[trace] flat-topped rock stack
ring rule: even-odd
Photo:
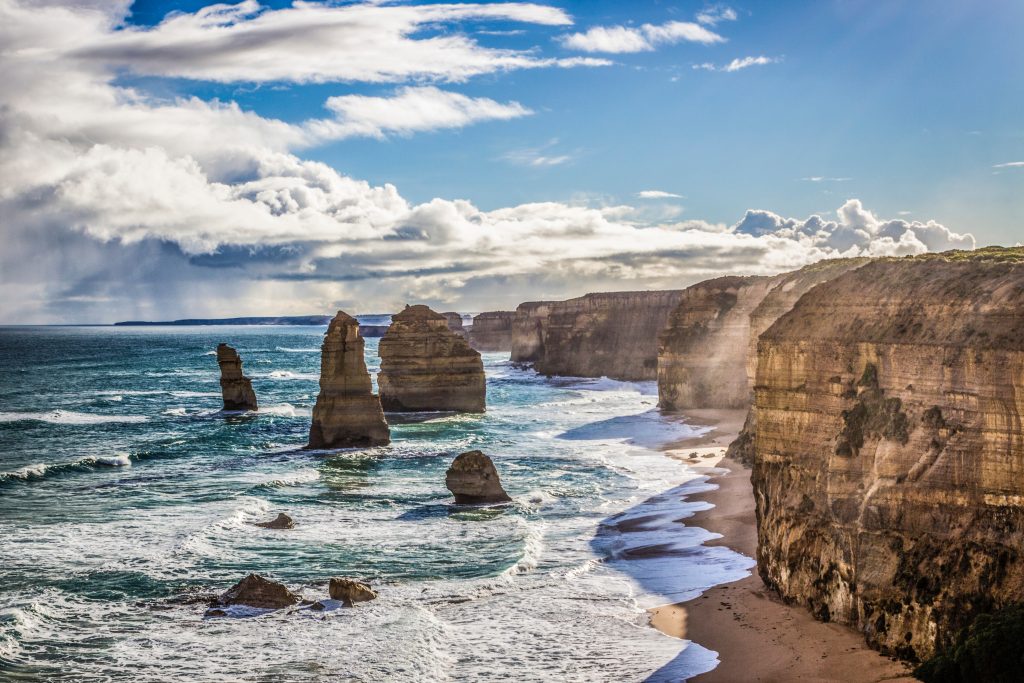
[[[462,315],[456,312],[442,312],[441,315],[446,319],[449,330],[463,337],[468,339],[469,331],[464,327],[464,323]]]
[[[372,393],[372,383],[364,359],[364,341],[358,330],[358,321],[340,310],[328,327],[322,347],[320,390],[313,412],[308,448],[315,449],[379,446],[390,443],[390,432],[382,411],[380,399]]]
[[[258,405],[256,396],[249,378],[244,376],[242,370],[242,361],[236,350],[224,343],[220,343],[217,348],[217,359],[221,374],[220,381],[225,411],[231,411],[258,410]]]
[[[512,338],[513,323],[516,313],[512,311],[492,311],[481,313],[475,316],[469,332],[469,340],[472,347],[483,352],[490,352],[511,351],[513,345]]]
[[[380,342],[381,371],[378,377],[381,405],[389,412],[448,411],[469,412],[483,412],[485,408],[485,378],[480,353],[470,347],[466,339],[451,330],[445,317],[422,305],[406,306],[402,312],[394,316],[391,326]]]

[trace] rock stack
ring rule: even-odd
[[[511,500],[501,485],[497,471],[491,459],[479,450],[474,450],[458,455],[446,473],[445,486],[453,493],[456,503],[462,505],[487,504],[510,502]]]
[[[512,348],[512,331],[513,321],[516,315],[514,311],[494,311],[481,313],[475,316],[469,334],[469,339],[472,347],[483,352],[509,352]]]
[[[464,327],[464,323],[462,315],[456,312],[444,312],[440,314],[446,319],[449,330],[463,337],[468,339],[468,330]]]
[[[381,371],[378,378],[381,404],[389,412],[447,411],[471,412],[483,412],[485,408],[485,378],[480,354],[471,348],[463,337],[450,330],[445,317],[422,305],[407,307],[393,318],[390,328],[380,342]]]
[[[222,343],[217,346],[217,359],[221,373],[220,381],[225,411],[234,411],[257,410],[257,400],[250,379],[244,376],[242,372],[242,361],[236,350],[226,344]]]
[[[390,432],[384,417],[379,398],[372,393],[372,384],[364,359],[364,342],[358,331],[358,321],[340,310],[328,327],[322,347],[320,390],[313,412],[308,448],[315,449],[378,446],[390,443]]]

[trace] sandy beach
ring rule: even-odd
[[[691,679],[700,683],[751,681],[766,682],[802,681],[837,682],[913,681],[907,666],[869,649],[860,634],[839,624],[818,622],[802,607],[786,605],[764,585],[755,570],[748,578],[713,588],[692,601],[651,609],[651,625],[669,635],[691,640],[719,653],[720,664],[714,670]],[[709,545],[722,545],[755,558],[757,541],[753,494],[750,481],[750,470],[724,456],[726,448],[742,427],[744,411],[703,410],[686,412],[689,423],[712,426],[714,430],[702,436],[672,444],[666,453],[706,470],[718,488],[689,499],[708,501],[716,506],[684,520],[687,525],[698,526],[723,536]]]

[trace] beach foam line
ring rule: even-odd
[[[139,423],[147,421],[148,417],[135,415],[102,415],[58,409],[53,411],[43,412],[0,412],[0,423],[7,423],[25,421],[37,421],[65,425],[82,425],[112,423]]]

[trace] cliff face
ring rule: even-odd
[[[468,332],[464,327],[462,315],[456,312],[444,312],[440,314],[445,318],[449,330],[463,337],[468,339]]]
[[[1024,600],[1024,250],[992,250],[873,262],[814,288],[762,335],[758,348],[755,409],[757,424],[753,473],[759,534],[758,565],[763,580],[786,598],[807,606],[819,618],[847,623],[862,631],[871,645],[907,658],[926,658],[945,645],[979,613]]]
[[[512,340],[512,329],[515,312],[509,311],[483,312],[475,316],[469,334],[469,340],[472,347],[480,351],[488,352],[511,351],[513,345]]]
[[[513,325],[513,343],[512,360],[533,362],[536,370],[542,374],[590,377],[604,376],[624,380],[653,380],[657,374],[657,339],[671,312],[677,305],[682,294],[680,290],[665,291],[623,292],[591,294],[561,302],[542,302],[522,304],[517,310]]]
[[[393,317],[392,324],[380,342],[381,369],[378,380],[382,404],[385,410],[393,412],[442,411],[482,412],[485,408],[485,378],[480,353],[472,349],[464,338],[451,330],[445,317],[422,305],[410,306]]]
[[[360,335],[358,322],[340,310],[328,327],[322,346],[320,390],[313,412],[308,448],[316,449],[358,447],[385,445],[390,442],[390,434],[378,397],[372,394],[372,384],[364,359],[364,341]]]
[[[658,342],[657,373],[660,408],[667,410],[680,410],[690,408],[742,408],[749,405],[751,396],[746,373],[747,356],[751,331],[750,315],[781,278],[727,276],[699,283],[684,290],[677,307],[670,316]]]
[[[252,387],[251,380],[243,375],[241,358],[235,349],[221,342],[217,348],[217,359],[221,373],[220,382],[225,411],[258,410],[256,395]]]

